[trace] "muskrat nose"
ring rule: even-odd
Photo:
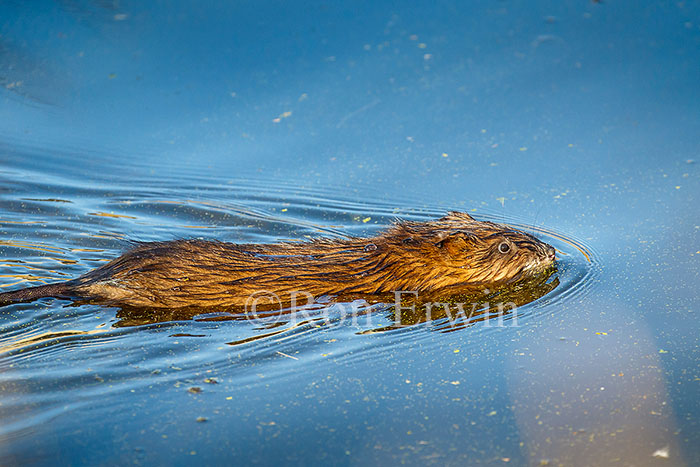
[[[553,261],[555,259],[556,251],[552,246],[547,246],[546,251],[548,259],[552,260]]]

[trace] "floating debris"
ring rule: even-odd
[[[656,450],[652,455],[652,457],[665,458],[669,458],[669,446],[665,446],[665,447]]]

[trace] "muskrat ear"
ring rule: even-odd
[[[454,255],[461,253],[470,248],[478,239],[477,235],[464,231],[455,231],[457,232],[443,233],[438,237],[438,241],[434,244],[439,248],[444,248],[449,254]]]
[[[474,219],[468,214],[464,212],[454,211],[449,211],[447,215],[441,219],[444,220],[460,220],[462,221],[469,220],[473,221]]]

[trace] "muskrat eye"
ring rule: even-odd
[[[508,242],[503,242],[499,244],[498,249],[500,253],[505,254],[509,252],[511,248]]]

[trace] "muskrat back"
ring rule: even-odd
[[[433,292],[511,283],[537,275],[550,267],[556,258],[554,248],[529,234],[495,223],[475,220],[466,213],[451,212],[443,218],[428,222],[399,221],[375,237],[338,239],[322,238],[297,243],[241,244],[199,240],[183,240],[143,243],[110,262],[73,280],[0,294],[0,304],[33,300],[45,296],[83,298],[96,302],[120,306],[172,308],[185,307],[243,307],[255,294],[266,293],[285,303],[294,292],[310,296],[369,295],[398,291]]]

